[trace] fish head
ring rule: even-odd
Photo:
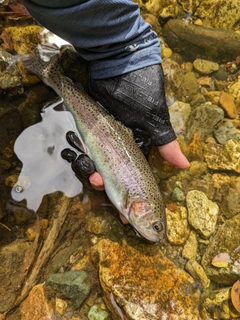
[[[134,199],[129,203],[128,214],[128,220],[131,224],[136,230],[139,234],[148,240],[154,242],[158,242],[164,238],[165,234],[165,229],[166,224],[165,217],[165,209],[160,203],[156,202],[152,202],[148,200],[144,199]]]

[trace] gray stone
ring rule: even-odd
[[[224,119],[224,111],[219,107],[210,103],[206,103],[204,104],[199,106],[193,109],[190,115],[187,125],[187,138],[190,139],[194,133],[196,133],[203,139],[213,132],[216,127],[216,125]]]
[[[211,60],[217,62],[230,61],[228,60],[235,59],[239,55],[240,39],[240,35],[233,31],[206,27],[192,24],[185,20],[175,19],[170,19],[165,25],[163,29],[163,37],[172,50],[180,53],[188,61],[192,61],[198,58]]]
[[[74,307],[78,309],[86,298],[87,298],[90,292],[91,283],[87,272],[83,270],[75,270],[62,273],[58,273],[51,275],[47,281],[48,286],[49,286],[54,290],[57,297],[60,297],[70,299]]]
[[[214,130],[214,135],[217,141],[221,144],[226,144],[229,139],[234,139],[238,141],[240,140],[240,135],[234,125],[230,122],[227,121],[223,123],[218,129]]]

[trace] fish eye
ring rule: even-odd
[[[161,233],[164,229],[163,223],[160,221],[156,221],[152,224],[152,228],[158,233]]]

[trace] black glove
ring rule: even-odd
[[[164,81],[164,77],[161,65],[154,65],[119,76],[111,78],[98,80],[91,79],[89,80],[88,93],[113,115],[116,119],[120,121],[126,126],[132,128],[139,128],[147,131],[150,135],[153,144],[157,146],[163,145],[177,139],[170,122],[168,109],[165,98]]]
[[[88,178],[91,174],[95,172],[96,170],[94,163],[86,154],[82,152],[77,143],[77,139],[78,139],[77,135],[73,132],[72,133],[71,131],[66,134],[66,138],[70,145],[78,151],[78,153],[68,148],[62,150],[61,154],[62,158],[71,163],[71,165],[72,169],[78,178],[81,179],[81,177],[86,178]]]

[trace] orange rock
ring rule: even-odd
[[[220,96],[219,101],[220,106],[226,111],[227,115],[231,118],[236,118],[237,114],[237,110],[236,106],[234,102],[234,97],[230,94],[223,91]]]
[[[94,248],[99,255],[99,272],[101,285],[107,306],[112,313],[113,319],[128,319],[137,320],[142,319],[146,320],[161,319],[201,319],[199,312],[200,303],[200,291],[196,288],[196,284],[189,275],[164,256],[164,255],[156,246],[142,245],[135,247],[126,245],[122,245],[102,238]]]
[[[44,284],[40,284],[36,286],[30,291],[29,295],[25,301],[24,301],[20,311],[21,311],[21,320],[44,320],[55,319],[54,310],[53,308],[46,298],[44,294]]]
[[[237,282],[235,282],[231,290],[231,300],[235,308],[239,313],[240,311],[240,280],[237,280]]]

